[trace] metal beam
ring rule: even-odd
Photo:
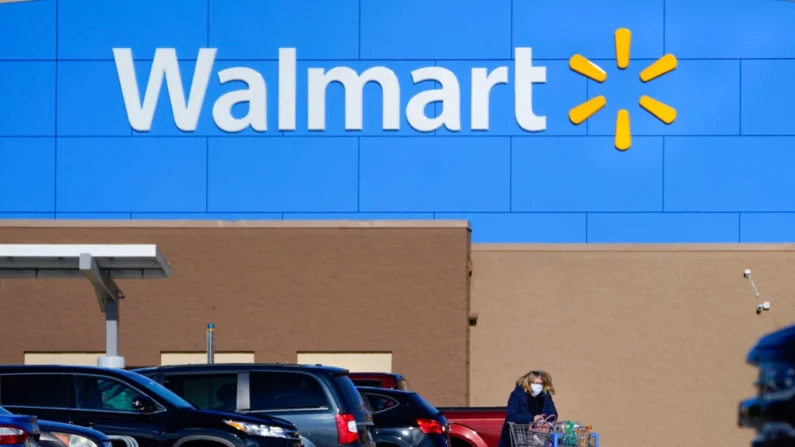
[[[81,253],[79,256],[79,269],[89,280],[93,285],[101,312],[105,313],[107,303],[113,301],[124,298],[123,294],[113,279],[105,272],[100,269],[94,257],[89,253]]]

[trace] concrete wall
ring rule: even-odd
[[[792,156],[795,44],[788,36],[795,19],[795,4],[772,0],[486,0],[232,0],[72,0],[0,4],[0,218],[198,219],[455,219],[470,218],[475,242],[778,242],[795,240]],[[195,129],[179,130],[164,82],[148,132],[133,129],[125,106],[112,48],[131,47],[138,89],[143,98],[156,48],[176,48],[183,89],[188,96],[200,48],[218,48]],[[376,85],[365,87],[362,132],[344,128],[344,89],[336,83],[328,88],[326,130],[308,131],[307,69],[348,66],[358,73],[379,65],[395,71],[400,87],[400,130],[382,130],[382,102]],[[412,82],[411,71],[423,67],[445,67],[456,75],[460,89],[461,130],[417,131],[405,116],[410,97],[441,84]],[[243,82],[220,83],[218,71],[238,65],[259,71],[267,85],[267,130],[224,131],[213,119],[213,105],[223,94],[247,88]],[[532,47],[533,65],[546,67],[546,83],[533,85],[533,112],[547,117],[547,129],[537,134],[520,128],[514,115],[514,48]],[[509,85],[498,85],[491,93],[489,130],[471,130],[471,68],[509,67]],[[295,100],[279,100],[278,48],[296,48],[298,61]],[[597,61],[610,75],[602,85],[569,71],[568,58],[577,53]],[[634,139],[630,151],[615,151],[612,137],[618,108],[630,109]],[[646,85],[637,80],[639,71],[668,52],[680,59],[677,70]],[[668,127],[639,108],[638,98],[645,93],[672,106],[678,111],[677,121]],[[595,95],[606,95],[607,106],[587,122],[575,127],[567,119],[568,110]],[[622,72],[616,69],[613,32],[622,26],[633,31],[630,68]],[[296,105],[296,130],[279,130],[278,104]],[[428,118],[456,108],[453,100],[426,108]],[[245,117],[251,105],[244,102],[233,108],[235,118]],[[521,111],[531,106],[520,100]]]
[[[561,417],[591,424],[601,433],[604,444],[612,446],[667,445],[713,447],[747,447],[754,432],[737,428],[737,402],[753,395],[754,369],[744,363],[746,353],[760,335],[792,322],[795,317],[795,248],[788,246],[735,245],[669,246],[473,246],[472,310],[480,314],[477,326],[471,329],[471,404],[476,405],[504,405],[517,377],[531,369],[549,369],[558,390],[556,401]],[[757,317],[753,292],[741,273],[749,267],[764,298],[771,301],[772,310]]]
[[[393,368],[411,377],[413,386],[438,405],[467,405],[469,389],[468,335],[470,231],[464,222],[395,222],[369,223],[313,222],[287,224],[278,222],[243,223],[203,222],[96,222],[44,221],[15,227],[13,222],[0,222],[0,243],[156,243],[172,266],[172,279],[118,280],[127,297],[121,302],[120,349],[130,366],[160,365],[162,353],[204,351],[206,323],[216,323],[216,352],[254,352],[256,361],[295,363],[299,352],[391,352]],[[64,280],[46,279],[0,280],[1,313],[25,318],[5,318],[0,331],[0,363],[23,363],[25,352],[100,352],[104,350],[104,321],[89,281],[80,278]]]

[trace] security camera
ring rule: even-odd
[[[751,276],[751,269],[744,269],[744,276],[749,282],[753,290],[755,296],[757,300],[760,299],[760,295],[752,277]],[[769,301],[765,301],[757,305],[756,312],[757,315],[761,314],[764,311],[769,311],[771,306]]]
[[[757,315],[764,311],[769,311],[770,309],[770,302],[766,301],[765,302],[758,304],[756,311]]]

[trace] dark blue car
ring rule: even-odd
[[[38,442],[40,447],[112,447],[112,441],[108,436],[101,432],[91,429],[74,425],[50,421],[38,420],[39,435]],[[4,426],[3,417],[22,418],[30,418],[30,416],[17,416],[0,406],[0,427]],[[14,445],[0,440],[0,445]],[[29,446],[33,443],[28,442]]]
[[[375,438],[377,445],[397,447],[450,447],[450,431],[449,422],[443,414],[416,392],[372,387],[358,387],[359,391],[371,409],[375,426]]]
[[[74,425],[50,421],[38,420],[39,437],[38,440],[40,447],[112,447],[111,439],[103,433],[96,430],[91,429]],[[32,416],[17,416],[0,406],[0,426],[4,426],[3,419],[8,417],[17,418],[29,418]],[[0,440],[0,445],[5,446],[14,444],[8,444]]]
[[[235,447],[302,447],[300,435],[292,424],[282,419],[263,415],[245,415],[220,411],[200,410],[159,384],[138,374],[120,369],[79,366],[51,365],[0,365],[0,405],[15,414],[32,414],[42,419],[88,427],[107,434],[118,447]],[[74,445],[66,447],[84,447]]]
[[[4,447],[37,447],[40,435],[40,430],[37,417],[24,415],[15,415],[8,412],[0,407],[0,445]]]

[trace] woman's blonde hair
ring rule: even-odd
[[[552,395],[555,395],[555,389],[552,383],[551,373],[541,370],[533,370],[522,376],[517,380],[516,385],[522,387],[527,393],[531,393],[531,385],[535,379],[540,377],[545,391]]]

